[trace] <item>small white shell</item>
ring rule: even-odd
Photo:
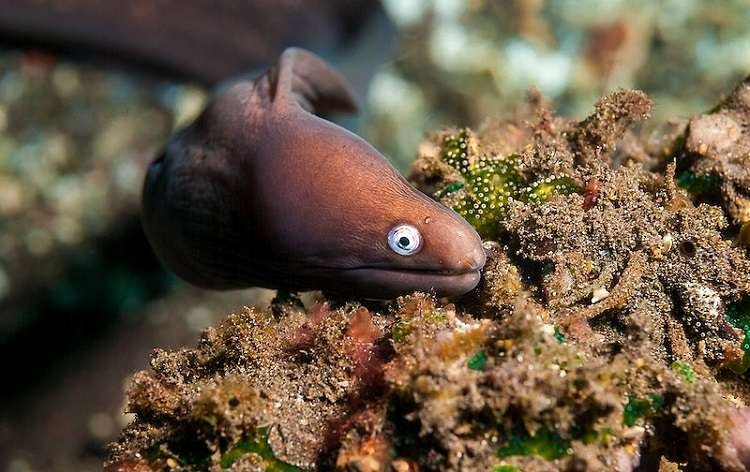
[[[662,253],[666,253],[669,252],[672,247],[673,243],[673,238],[671,234],[667,234],[663,236],[661,243],[660,249]]]
[[[599,287],[595,289],[594,288],[592,295],[591,304],[595,304],[600,301],[610,296],[610,292],[605,288],[603,287]]]

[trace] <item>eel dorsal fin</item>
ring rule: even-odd
[[[270,84],[273,103],[280,102],[287,104],[296,104],[311,113],[324,116],[338,112],[352,113],[357,111],[357,104],[347,80],[318,56],[308,51],[297,48],[288,48],[281,55],[276,66],[269,71]]]

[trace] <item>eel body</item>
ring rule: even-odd
[[[355,102],[345,80],[318,57],[301,49],[286,49],[276,65],[255,80],[239,80],[220,89],[197,120],[172,138],[162,155],[151,164],[144,183],[142,215],[145,231],[161,260],[181,277],[196,285],[217,290],[258,286],[296,291],[313,289],[366,298],[388,298],[418,290],[449,296],[465,294],[477,284],[485,256],[478,234],[463,218],[414,189],[373,147],[356,135],[319,116],[341,111],[354,112]]]
[[[120,2],[93,0],[0,0],[0,43],[12,47],[42,47],[80,56],[84,54],[104,58],[129,66],[138,66],[157,73],[211,85],[226,79],[264,66],[273,60],[288,46],[301,46],[331,55],[354,40],[372,16],[381,12],[382,8],[377,0],[132,0]]]

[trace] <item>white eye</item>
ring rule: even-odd
[[[417,228],[413,226],[405,224],[401,224],[396,226],[389,231],[388,236],[388,244],[393,251],[400,255],[407,256],[415,254],[421,249],[421,235]]]

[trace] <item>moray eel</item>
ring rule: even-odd
[[[142,219],[147,236],[161,260],[178,275],[194,285],[218,290],[257,286],[295,291],[321,289],[330,293],[382,300],[418,290],[451,297],[465,293],[477,285],[486,258],[478,233],[457,214],[416,190],[366,140],[317,115],[356,110],[355,102],[344,79],[317,56],[300,49],[286,49],[276,65],[255,80],[238,80],[220,89],[194,123],[171,138],[162,155],[150,165],[144,183]]]

